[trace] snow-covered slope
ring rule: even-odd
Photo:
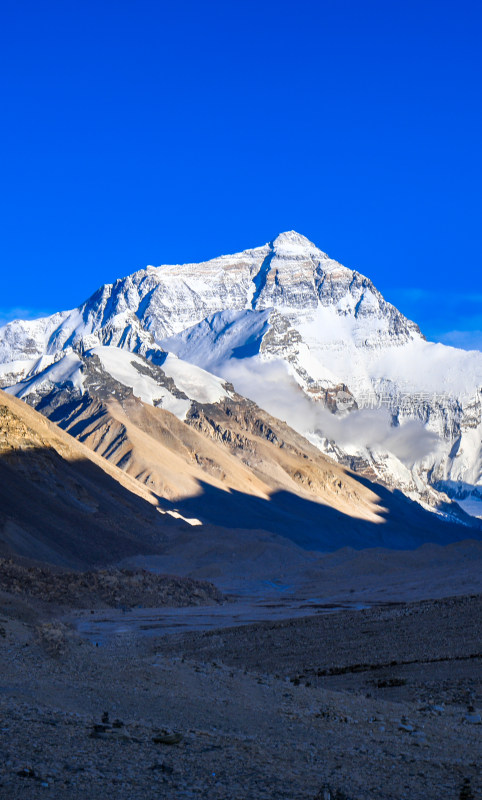
[[[102,386],[104,393],[109,390],[109,379],[132,391],[133,395],[148,404],[168,410],[180,419],[184,419],[193,402],[202,403],[216,403],[232,395],[223,380],[194,365],[182,361],[172,354],[166,354],[163,361],[162,368],[133,353],[115,347],[99,346],[80,354],[69,348],[56,360],[40,372],[35,373],[12,385],[5,388],[6,392],[22,399],[32,398],[35,406],[35,398],[45,397],[58,388],[69,386],[81,396],[86,387],[86,382]]]
[[[418,327],[384,299],[368,278],[335,262],[304,237],[292,231],[280,234],[273,242],[251,250],[202,263],[147,268],[101,288],[78,309],[29,322],[13,321],[0,330],[0,359],[3,363],[3,385],[36,373],[35,360],[72,347],[80,352],[112,345],[147,357],[162,366],[166,351],[233,382],[235,388],[308,435],[322,449],[354,468],[370,469],[375,476],[431,503],[429,484],[471,501],[482,491],[482,353],[462,351],[426,341]],[[23,371],[16,361],[29,361]],[[396,435],[387,428],[397,426]]]

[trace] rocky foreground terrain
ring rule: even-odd
[[[27,567],[6,559],[0,559],[0,585],[3,592],[23,597],[35,598],[46,604],[66,605],[89,609],[108,607],[128,609],[140,605],[145,607],[173,606],[178,607],[220,602],[225,598],[214,585],[206,581],[198,581],[188,578],[169,575],[157,575],[142,569],[133,570],[110,568],[95,571],[81,572],[53,571],[47,567]]]
[[[103,796],[133,800],[165,798],[220,800],[334,800],[464,800],[481,797],[482,595],[374,607],[209,631],[150,637],[126,625],[97,646],[76,634],[75,614],[49,615],[35,597],[4,592],[0,600],[0,798],[33,800],[40,797],[96,799]],[[51,649],[51,630],[57,630],[58,647]]]

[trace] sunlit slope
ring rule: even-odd
[[[140,552],[158,552],[167,530],[175,524],[173,520],[159,515],[156,509],[156,498],[142,485],[71,437],[21,401],[0,391],[0,551],[2,555],[18,555],[31,559],[73,566],[102,563]]]

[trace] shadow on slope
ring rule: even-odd
[[[185,546],[190,542],[197,553],[212,553],[214,559],[230,540],[242,539],[246,548],[245,570],[252,552],[267,532],[273,545],[290,542],[290,547],[282,549],[288,558],[301,548],[305,550],[331,551],[348,546],[358,549],[377,547],[400,549],[416,548],[425,542],[443,544],[468,538],[480,538],[480,530],[441,521],[401,494],[363,480],[380,498],[385,508],[378,523],[353,518],[333,508],[286,491],[275,491],[269,500],[237,491],[224,491],[200,482],[200,494],[173,503],[158,496],[159,508],[164,511],[175,510],[187,518],[199,518],[204,525],[191,527],[181,520],[158,514],[155,506],[123,486],[88,459],[67,460],[51,448],[34,447],[0,455],[0,556],[12,555],[76,568],[111,563],[137,555],[157,555],[175,551],[182,558]]]
[[[88,459],[67,460],[51,448],[33,447],[0,455],[0,556],[17,556],[75,568],[109,563],[139,553],[159,553],[167,529],[180,526],[173,519],[160,517],[155,506],[132,492]]]
[[[159,497],[160,508],[178,510],[185,518],[195,517],[205,523],[230,529],[261,530],[287,538],[301,548],[322,551],[331,551],[347,546],[357,549],[369,547],[382,547],[394,549],[410,549],[418,547],[426,542],[444,544],[469,538],[482,538],[482,526],[475,521],[475,526],[467,526],[444,521],[398,491],[392,491],[357,475],[358,480],[378,495],[384,510],[380,512],[380,522],[373,522],[349,516],[334,508],[286,491],[274,491],[269,500],[235,491],[223,491],[205,482],[200,482],[201,494],[172,503]]]

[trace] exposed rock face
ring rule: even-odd
[[[346,463],[359,464],[385,482],[435,506],[438,501],[434,486],[460,498],[470,498],[473,513],[482,485],[482,353],[457,350],[425,341],[418,327],[383,298],[368,278],[335,262],[304,237],[292,231],[284,233],[267,245],[202,263],[147,268],[101,288],[78,309],[35,321],[13,321],[0,330],[0,378],[5,386],[44,369],[69,347],[82,352],[101,344],[127,349],[162,366],[165,350],[218,375],[230,376],[235,384],[240,367],[259,369],[273,362],[285,364],[289,375],[306,395],[339,416],[358,409],[385,409],[396,426],[417,419],[442,440],[440,446],[408,469],[380,445],[338,442],[320,426],[297,426],[323,450]],[[281,415],[273,398],[265,397],[264,407],[277,416]]]

